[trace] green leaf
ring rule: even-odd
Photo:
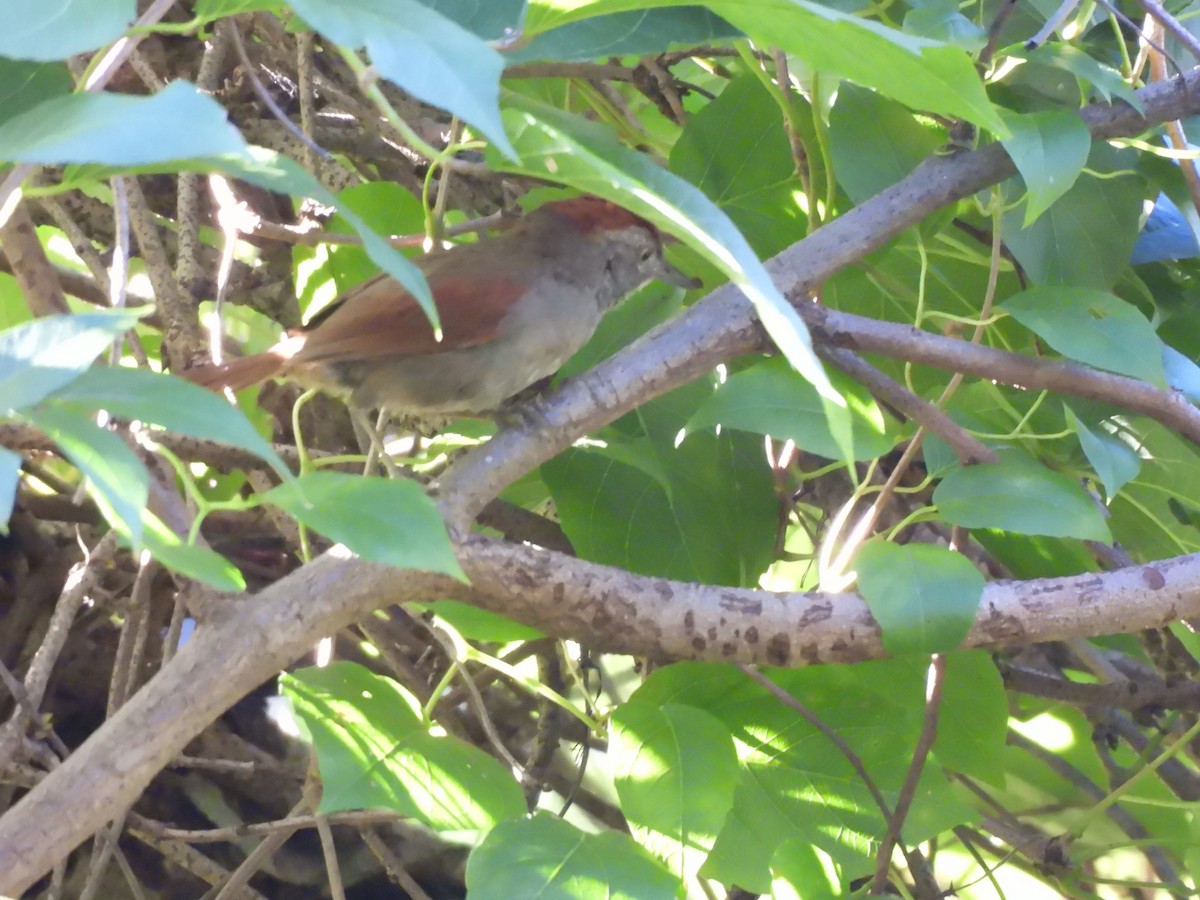
[[[32,406],[79,375],[118,337],[134,325],[144,311],[119,310],[40,318],[0,332],[0,416]]]
[[[745,75],[732,80],[715,99],[691,115],[670,153],[670,170],[695,185],[726,212],[759,256],[770,257],[807,235],[807,219],[796,199],[804,190],[796,171],[780,106],[755,75]],[[811,109],[798,100],[795,118],[801,124],[812,120]],[[815,135],[804,136],[815,141]]]
[[[1008,131],[987,97],[970,56],[962,50],[908,34],[806,0],[710,0],[703,5],[765,46],[777,46],[803,60],[812,70],[837,75],[917,109],[965,119],[1002,136]],[[525,24],[527,33],[534,34],[588,17],[647,6],[646,0],[586,0],[564,4],[554,0],[530,0]],[[695,0],[655,0],[653,6],[690,6]]]
[[[1024,180],[1028,193],[1024,227],[1028,227],[1074,184],[1089,156],[1092,140],[1089,130],[1075,111],[1049,110],[1020,115],[1007,113],[1005,120],[1012,134],[1002,142]]]
[[[430,734],[430,724],[420,717],[418,700],[398,683],[350,662],[338,662],[324,668],[309,668],[280,676],[280,686],[312,737],[324,788],[319,811],[325,813],[354,809],[388,809],[412,817],[439,832],[486,831],[499,823],[525,814],[525,802],[520,787],[498,760],[457,738]]]
[[[98,48],[120,37],[132,23],[137,13],[135,0],[7,0],[3,10],[4,27],[0,29],[0,55],[15,59],[45,61],[59,60]]]
[[[1161,344],[1151,324],[1137,308],[1107,292],[1088,288],[1063,286],[1030,289],[1006,300],[998,307],[1044,340],[1054,349],[1068,358],[1094,367],[1140,379],[1161,387],[1165,385],[1163,373]]]
[[[945,141],[944,131],[921,123],[904,107],[873,92],[852,86],[844,86],[838,90],[837,100],[830,114],[829,131],[830,150],[838,183],[855,203],[860,203],[902,179]]]
[[[245,581],[238,569],[228,560],[215,551],[203,546],[185,543],[159,519],[147,510],[143,510],[142,521],[143,528],[142,537],[144,545],[154,558],[167,567],[185,576],[205,583],[223,591],[240,592],[246,589]]]
[[[1016,204],[1019,194],[1015,183],[1009,181],[1004,200],[1014,206],[1002,218],[1003,239],[1034,285],[1068,284],[1108,290],[1128,267],[1130,255],[1139,230],[1144,190],[1141,181],[1130,172],[1105,178],[1090,176],[1081,178],[1029,227],[1023,227],[1023,216]],[[1136,156],[1131,152],[1116,151],[1103,142],[1093,146],[1089,162],[1089,169],[1106,175],[1131,166]]]
[[[662,169],[642,154],[623,148],[605,128],[528,99],[514,96],[506,117],[521,158],[520,166],[505,166],[510,170],[551,179],[620,203],[675,236],[705,256],[748,295],[766,329],[786,357],[831,403],[840,402],[812,349],[811,340],[801,319],[775,286],[764,267],[735,226],[701,191]]]
[[[1139,561],[1164,559],[1200,550],[1200,454],[1194,444],[1156,422],[1143,418],[1123,418],[1124,436],[1132,442],[1138,453],[1146,461],[1136,477],[1109,501],[1110,523],[1115,538]]]
[[[469,31],[416,0],[291,0],[292,7],[313,27],[334,42],[352,48],[365,47],[379,73],[416,98],[443,108],[478,128],[506,157],[517,158],[506,134],[499,112],[499,81],[504,63],[498,52]]]
[[[337,193],[339,208],[348,209],[377,234],[384,235],[420,233],[425,229],[425,210],[421,201],[401,185],[388,181],[362,183]],[[306,289],[324,283],[327,273],[332,275],[338,296],[378,273],[378,266],[362,247],[350,245],[330,245],[325,255],[325,262],[307,276]],[[335,232],[353,230],[348,221],[339,213],[330,219],[325,228]],[[303,308],[308,320],[322,308],[309,305]],[[306,255],[316,256],[316,248],[307,249]]]
[[[1115,497],[1122,487],[1137,475],[1141,466],[1141,461],[1137,453],[1127,444],[1105,430],[1089,428],[1069,407],[1064,407],[1068,424],[1076,433],[1082,449],[1104,487],[1109,500]]]
[[[42,63],[20,62],[0,57],[0,123],[37,106],[43,101],[70,93],[73,85],[69,70],[61,63]]]
[[[603,57],[631,55],[642,56],[664,52],[672,47],[704,45],[741,36],[741,32],[710,11],[697,6],[673,9],[645,9],[583,19],[534,36],[528,45],[504,54],[507,65],[536,60],[581,61]]]
[[[109,523],[137,549],[141,547],[142,517],[149,496],[149,475],[138,457],[115,433],[102,429],[84,415],[53,403],[46,403],[24,414],[30,422],[42,430],[57,444],[64,454],[89,480],[89,491]]]
[[[197,0],[193,9],[193,13],[197,19],[205,22],[248,12],[261,11],[278,11],[285,5],[279,0]]]
[[[929,38],[959,47],[973,54],[986,46],[987,32],[958,11],[957,3],[936,3],[928,6],[914,7],[905,13],[902,30],[907,33]]]
[[[276,487],[262,496],[264,500],[282,508],[302,523],[330,539],[343,544],[362,558],[398,567],[443,573],[465,581],[437,507],[415,482],[318,471],[306,474]]]
[[[688,434],[719,425],[752,433],[792,439],[800,449],[832,459],[840,458],[840,449],[827,421],[821,399],[814,388],[780,358],[763,360],[733,375],[706,400],[687,423]],[[884,415],[867,390],[846,376],[833,371],[830,381],[847,401],[852,431],[852,459],[858,460],[872,459],[889,451],[896,442],[888,435]]]
[[[8,534],[7,526],[13,510],[23,460],[20,455],[4,447],[0,447],[0,534]]]
[[[1029,63],[1055,70],[1065,69],[1096,90],[1104,100],[1110,102],[1114,96],[1126,102],[1139,113],[1145,111],[1142,102],[1136,91],[1118,70],[1103,64],[1077,47],[1067,43],[1049,42],[1032,51],[1026,51],[1019,47],[1010,49],[1009,55],[1019,59],[1026,59]]]
[[[670,704],[661,706],[629,701],[615,712],[611,721],[609,749],[620,806],[640,842],[666,861],[673,874],[682,879],[693,878],[706,857],[733,804],[739,769],[732,738],[724,724],[696,707]]]
[[[988,651],[974,650],[948,654],[934,752],[941,763],[953,770],[981,780],[1002,789],[1005,785],[1005,770],[1004,761],[1009,715],[1008,703],[1002,679]]]
[[[828,857],[820,852],[811,844],[800,840],[789,840],[781,843],[776,847],[769,864],[773,878],[772,891],[773,896],[789,896],[779,889],[781,881],[792,889],[791,896],[822,898],[828,900],[845,896],[846,892],[842,890],[837,868],[828,865]]]
[[[456,600],[440,600],[431,602],[406,604],[406,609],[429,612],[443,619],[464,637],[473,641],[503,643],[534,640],[546,636],[541,632],[500,615]]]
[[[80,93],[50,99],[0,125],[0,160],[51,164],[94,163],[116,166],[132,166],[190,157],[240,152],[246,147],[240,134],[228,123],[225,110],[211,97],[187,82],[176,80],[151,97],[111,93]]]
[[[927,544],[899,545],[883,541],[874,541],[862,547],[855,560],[859,590],[881,627],[885,649],[892,655],[943,652],[958,648],[973,624],[984,587],[984,578],[968,559],[943,547]]]
[[[1095,502],[1074,479],[1053,471],[1019,452],[1004,453],[999,462],[975,465],[951,471],[934,491],[933,499],[944,517],[953,524],[969,528],[993,528],[1027,534],[1075,538],[1112,543],[1109,530]]]
[[[485,4],[474,0],[420,0],[424,5],[483,39],[490,41],[501,41],[509,37],[509,44],[514,33],[520,31],[524,12],[525,0],[489,0]]]
[[[844,756],[827,738],[739,671],[729,666],[683,663],[656,670],[637,690],[630,702],[648,705],[685,705],[700,709],[719,720],[733,737],[742,765],[734,806],[700,875],[762,893],[771,892],[771,863],[777,847],[790,839],[818,847],[840,865],[868,871],[885,827],[875,801]],[[894,798],[902,785],[920,727],[923,703],[923,679],[910,664],[893,661],[846,667],[818,667],[794,671],[770,671],[770,677],[817,714],[855,750],[886,798]],[[929,770],[920,784],[914,806],[904,830],[905,841],[920,841],[970,817],[937,770]]]
[[[682,885],[627,835],[615,832],[587,833],[548,813],[540,812],[531,818],[499,824],[470,855],[466,869],[466,883],[470,900],[511,900],[515,898],[538,898],[542,900],[677,900]]]
[[[580,557],[650,575],[721,584],[754,585],[771,560],[777,503],[760,438],[736,432],[694,434],[676,447],[676,435],[709,389],[698,382],[659,398],[619,421],[604,436],[609,447],[575,448],[542,465],[541,474],[552,494],[565,531]],[[712,517],[713,509],[723,510],[721,517]]]
[[[154,373],[147,370],[118,367],[97,367],[88,370],[52,395],[53,400],[85,406],[91,410],[104,410],[121,417],[160,425],[170,431],[202,439],[221,441],[248,451],[260,457],[285,479],[291,477],[291,472],[269,443],[255,429],[242,413],[218,395],[177,377]]]

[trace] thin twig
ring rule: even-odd
[[[105,295],[104,302],[111,304],[111,289],[109,285],[109,269],[90,237],[73,214],[67,208],[60,197],[52,195],[36,198],[35,202],[51,219],[57,227],[63,231],[76,255],[82,260],[101,291]],[[143,297],[143,302],[153,302],[153,296]],[[128,213],[127,206],[123,212],[127,219]],[[121,197],[124,203],[124,190]],[[60,271],[60,281],[63,276]]]
[[[160,21],[174,4],[176,0],[155,0],[138,19],[129,33],[121,38],[112,45],[94,68],[83,88],[88,91],[100,91],[116,73],[120,67],[132,54],[149,33],[148,27]]]
[[[114,850],[114,856],[130,890],[134,900],[148,900],[146,893],[124,853],[118,845]]]
[[[54,610],[45,637],[35,653],[24,678],[25,692],[31,706],[35,709],[41,704],[50,675],[65,645],[74,618],[95,585],[103,569],[111,560],[117,549],[117,533],[111,530],[85,558],[72,569]],[[0,764],[13,758],[25,730],[23,712],[17,711],[0,729]]]
[[[389,878],[410,896],[411,900],[433,900],[404,868],[402,863],[373,828],[365,827],[359,830],[363,841],[383,866]]]
[[[316,112],[313,64],[315,45],[315,33],[309,30],[301,30],[296,36],[296,57],[297,89],[300,114],[300,129],[304,136],[302,156],[303,166],[311,173],[315,173],[316,167],[317,146],[312,137]],[[235,42],[244,65],[251,68],[239,33]]]
[[[1004,0],[1003,4],[997,12],[990,25],[987,32],[987,41],[980,53],[977,62],[980,67],[986,68],[990,65],[1001,38],[1004,27],[1017,6],[1017,0]]]
[[[148,551],[140,555],[138,571],[134,581],[115,653],[108,697],[107,716],[112,717],[134,691],[149,629],[151,596],[150,587],[161,566],[150,557]]]
[[[496,728],[487,709],[482,696],[471,675],[459,659],[453,643],[436,625],[417,620],[424,624],[429,633],[439,645],[452,666],[456,666],[463,685],[466,689],[477,718],[489,742],[503,761],[515,772],[524,772],[524,767],[512,754],[505,745]]]
[[[297,126],[279,106],[264,85],[255,70],[255,66],[249,57],[239,30],[231,20],[223,19],[222,24],[228,24],[233,44],[248,80],[255,94],[267,108],[275,119],[283,125],[287,131],[299,140],[309,153],[319,156],[323,159],[332,159],[331,155],[317,144],[306,131],[305,127]],[[305,166],[311,171],[311,163]]]
[[[202,175],[184,171],[178,175],[176,193],[176,230],[177,238],[175,268],[175,281],[196,301],[200,299],[198,295],[206,280],[206,272],[201,260],[202,243],[200,236],[201,224],[207,224],[201,192]],[[198,89],[209,94],[215,93],[225,68],[225,61],[235,28],[231,19],[221,19],[216,22],[211,39],[205,42],[195,81]]]
[[[269,858],[293,835],[299,828],[280,828],[269,833],[247,856],[218,891],[213,892],[213,900],[232,900],[248,885],[249,881]],[[319,797],[319,782],[310,779],[300,800],[288,813],[287,818],[293,818],[303,810],[313,808]]]
[[[29,721],[35,728],[35,735],[39,737],[44,734],[51,747],[60,759],[69,755],[70,750],[43,717],[30,699],[24,685],[20,682],[4,663],[0,659],[0,678],[16,703],[21,707]]]
[[[129,815],[130,822],[129,833],[143,843],[161,853],[164,858],[203,881],[211,885],[217,885],[226,881],[230,876],[229,871],[199,851],[182,842],[162,838],[141,826],[143,821],[135,812]],[[243,886],[238,896],[239,900],[268,900],[261,893],[247,886]]]
[[[872,893],[882,893],[886,884],[893,851],[900,839],[903,825],[916,793],[917,787],[927,759],[936,737],[946,670],[946,658],[944,654],[933,654],[928,668],[923,723],[903,785],[897,799],[894,814],[876,857],[876,868],[872,882]],[[919,896],[936,896],[939,892],[936,882],[923,883],[918,879]]]
[[[793,160],[794,170],[807,194],[809,185],[809,169],[808,154],[802,139],[796,127],[794,118],[785,112],[783,119]],[[784,103],[791,105],[793,87],[786,54],[782,49],[776,48],[771,51],[776,73],[776,81]]]
[[[837,732],[827,724],[812,710],[787,691],[762,674],[756,666],[741,665],[741,671],[765,689],[781,703],[799,714],[814,728],[829,740],[850,764],[874,800],[885,822],[890,826],[894,819],[894,812],[884,795],[867,770],[861,758]]]
[[[1083,794],[1097,801],[1102,801],[1109,795],[1108,791],[1087,777],[1058,754],[1050,751],[1011,728],[1007,736],[1007,743],[1020,749],[1036,759]],[[1143,851],[1165,887],[1175,893],[1182,887],[1177,873],[1160,848],[1148,845]],[[1104,812],[1129,838],[1139,841],[1150,839],[1150,833],[1127,811],[1115,804],[1107,807]]]
[[[316,829],[319,837],[326,868],[327,879],[331,900],[345,900],[345,891],[331,829],[327,817],[319,814],[316,818]]]
[[[1028,52],[1036,49],[1052,37],[1067,20],[1079,4],[1080,0],[1061,0],[1060,4],[1055,11],[1046,21],[1042,28],[1032,37],[1026,41],[1024,47]]]
[[[1006,687],[1017,692],[1080,706],[1093,706],[1134,710],[1148,708],[1200,710],[1200,682],[1168,683],[1157,678],[1153,681],[1124,679],[1107,683],[1078,682],[1012,663],[1002,662],[1000,668]]]
[[[290,815],[286,818],[260,823],[256,823],[209,829],[184,829],[172,827],[151,819],[140,817],[136,818],[136,826],[161,839],[193,844],[202,843],[241,842],[244,838],[265,836],[281,831],[292,833],[304,829],[317,827],[319,818],[325,818],[331,825],[366,828],[376,825],[392,824],[403,817],[393,811],[375,810],[362,810],[336,813],[320,816],[313,814]]]
[[[1187,49],[1193,57],[1200,61],[1200,41],[1172,15],[1165,8],[1158,0],[1136,0],[1139,6]]]
[[[88,878],[78,900],[94,900],[100,888],[103,878],[116,849],[118,840],[123,830],[127,813],[123,813],[94,836]]]
[[[1179,159],[1179,166],[1194,208],[1200,215],[1200,178],[1197,173],[1195,159]],[[1170,146],[1177,151],[1189,151],[1188,141],[1179,120],[1172,120],[1165,124]],[[1161,81],[1166,79],[1166,60],[1164,54],[1151,47],[1149,55],[1150,73],[1152,81]],[[1162,43],[1164,33],[1162,23],[1147,15],[1146,29],[1146,45],[1150,47],[1150,38],[1156,38]]]
[[[1168,61],[1182,80],[1185,72],[1172,55],[1167,52],[1164,45],[1156,40],[1151,34],[1149,29],[1141,27],[1127,16],[1109,0],[1096,0],[1097,4],[1116,19],[1121,24],[1133,31],[1139,33],[1141,42],[1150,50],[1158,53]]]
[[[169,432],[154,431],[148,434],[152,440],[186,461],[201,462],[222,470],[240,469],[245,470],[265,469],[270,468],[263,460],[245,450],[223,442],[194,438]],[[0,445],[15,450],[53,452],[56,446],[43,432],[31,426],[21,424],[5,423],[0,425]],[[300,460],[295,445],[273,444],[273,448],[289,467],[297,470]],[[311,449],[306,452],[314,460],[326,458],[334,454]]]
[[[956,422],[938,406],[917,395],[885,374],[852,351],[838,347],[820,347],[822,357],[866,387],[877,398],[939,437],[954,451],[962,465],[984,462],[995,462],[998,458],[994,451]]]
[[[175,277],[159,232],[158,222],[136,178],[129,178],[127,183],[130,220],[148,275],[154,290],[157,306],[165,326],[163,337],[163,357],[175,371],[184,370],[192,349],[201,345],[201,334],[193,305],[184,295]]]

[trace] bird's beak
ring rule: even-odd
[[[670,263],[660,255],[658,271],[654,274],[658,280],[689,290],[699,288],[703,282],[699,279],[688,276]]]

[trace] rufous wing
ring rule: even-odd
[[[432,278],[430,284],[444,332],[442,341],[437,341],[427,317],[414,298],[386,275],[370,280],[351,292],[305,336],[305,344],[292,361],[298,365],[374,359],[390,356],[421,356],[480,345],[496,337],[500,325],[511,305],[521,295],[522,287],[513,282],[500,279],[488,280],[481,285],[479,278],[446,275]]]

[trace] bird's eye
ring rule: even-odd
[[[642,262],[648,262],[654,255],[654,250],[651,248],[647,248],[643,250],[640,258]]]

